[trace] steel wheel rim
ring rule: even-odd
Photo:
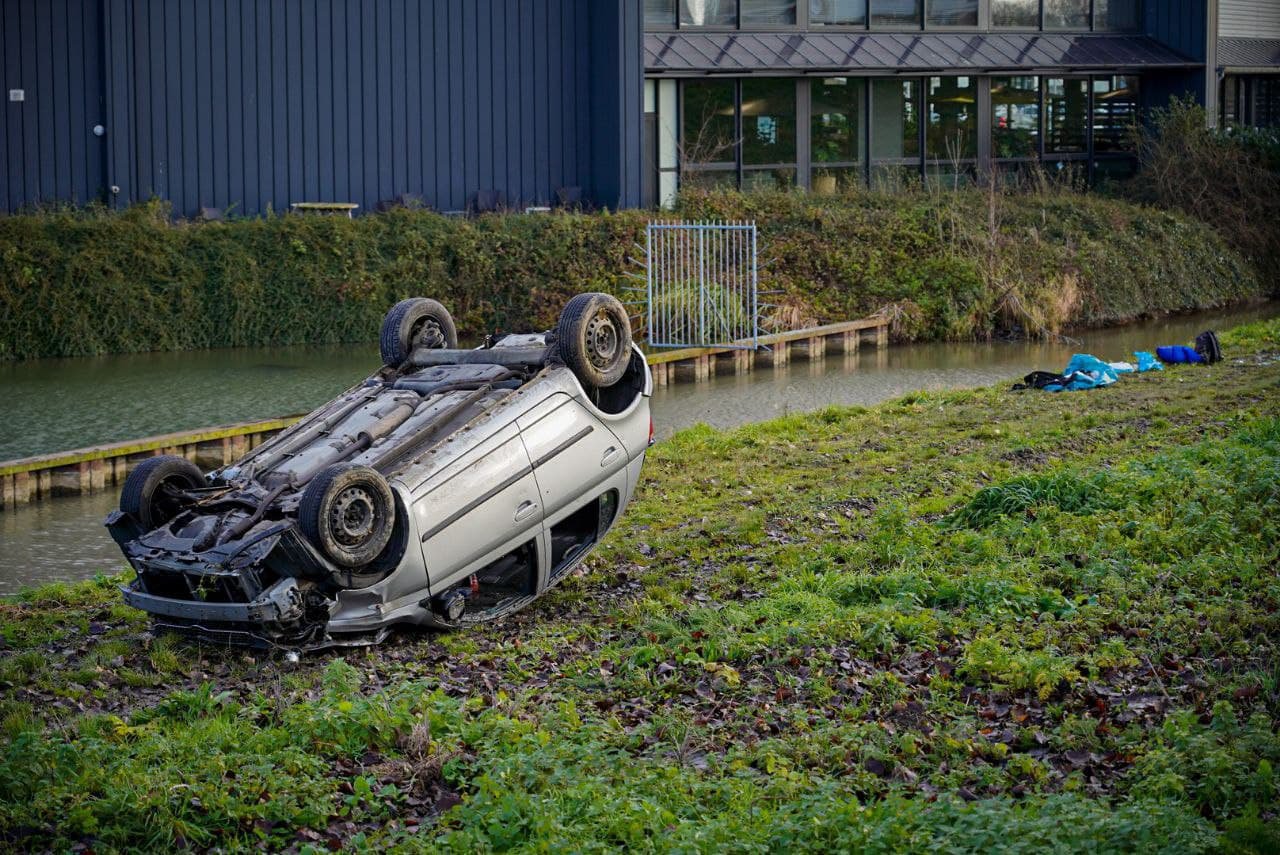
[[[592,365],[602,368],[610,366],[616,358],[620,342],[620,337],[613,320],[603,308],[588,321],[586,332],[586,348]]]
[[[329,515],[330,531],[337,542],[345,546],[358,546],[369,540],[376,530],[378,519],[376,502],[372,494],[363,487],[353,486],[342,491],[335,499]]]

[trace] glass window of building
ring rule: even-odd
[[[1138,77],[1130,75],[1118,75],[1106,77],[1095,78],[1093,82],[1093,136],[1095,153],[1128,151],[1129,131],[1137,120],[1138,102]]]
[[[814,80],[811,87],[811,162],[813,171],[811,185],[815,193],[828,194],[840,189],[861,184],[864,143],[861,120],[864,82],[859,78],[835,77]]]
[[[696,27],[708,26],[723,27],[732,27],[737,25],[737,0],[679,0],[679,22],[681,26]]]
[[[796,161],[796,80],[789,78],[774,79],[766,78],[749,78],[741,82],[742,145],[742,161],[745,169],[762,165],[794,165]]]
[[[677,0],[645,0],[644,7],[644,20],[646,27],[673,27],[676,23]]]
[[[681,135],[682,159],[686,164],[715,164],[736,169],[735,82],[726,80],[716,81],[685,81],[683,89],[682,131]]]
[[[920,146],[919,135],[921,86],[918,80],[877,80],[872,82],[870,127],[873,180],[879,185],[887,180],[920,175]]]
[[[977,140],[977,78],[969,76],[935,77],[929,79],[928,120],[926,131],[926,152],[928,160],[945,163],[972,159],[976,156]]]
[[[1139,29],[1139,0],[1094,0],[1094,30],[1107,31],[1133,31]]]
[[[1087,144],[1088,106],[1088,80],[1071,78],[1047,78],[1045,82],[1045,153],[1061,153],[1084,152]]]
[[[882,27],[899,27],[918,28],[921,20],[921,0],[871,0],[871,22],[873,26]]]
[[[1025,29],[1039,29],[1039,0],[991,0],[991,24],[996,27],[1007,27]]]
[[[1040,118],[1039,78],[1034,76],[992,77],[991,86],[992,128],[992,157],[1000,159],[1037,157],[1039,153]]]
[[[961,26],[968,27],[977,26],[978,20],[978,0],[928,0],[926,24],[931,27],[940,27]]]
[[[867,22],[867,0],[809,0],[809,22],[811,26],[865,26]]]
[[[792,26],[796,24],[797,5],[796,0],[740,0],[740,22],[743,27],[752,26]]]
[[[1090,0],[1044,0],[1044,29],[1073,30],[1088,31],[1090,26]]]

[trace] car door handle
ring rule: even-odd
[[[535,502],[527,500],[520,504],[516,510],[514,516],[514,521],[519,522],[524,520],[536,512],[538,506]]]
[[[619,454],[617,447],[609,447],[602,456],[600,465],[605,468],[616,460]]]

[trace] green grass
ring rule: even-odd
[[[285,660],[152,638],[139,618],[121,610],[110,579],[38,590],[0,605],[0,841],[14,848],[285,848],[762,851],[1276,851],[1280,751],[1280,322],[1230,332],[1227,362],[1130,377],[1108,389],[1059,395],[998,389],[913,395],[873,408],[834,408],[723,432],[699,426],[653,448],[639,496],[584,570],[519,615],[495,626],[449,635],[398,634],[378,649]]]

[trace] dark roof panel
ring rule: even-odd
[[[943,68],[961,70],[1105,69],[1139,67],[1190,67],[1197,64],[1147,36],[1124,35],[908,33],[648,33],[645,37],[645,71],[693,74],[711,72],[730,73],[855,71],[878,72],[911,72]],[[1280,41],[1269,41],[1272,50],[1270,64],[1280,61]],[[1266,42],[1262,40],[1220,39],[1220,60],[1224,42]]]
[[[1257,68],[1275,67],[1280,69],[1280,39],[1228,38],[1224,37],[1217,40],[1217,62],[1220,67]]]

